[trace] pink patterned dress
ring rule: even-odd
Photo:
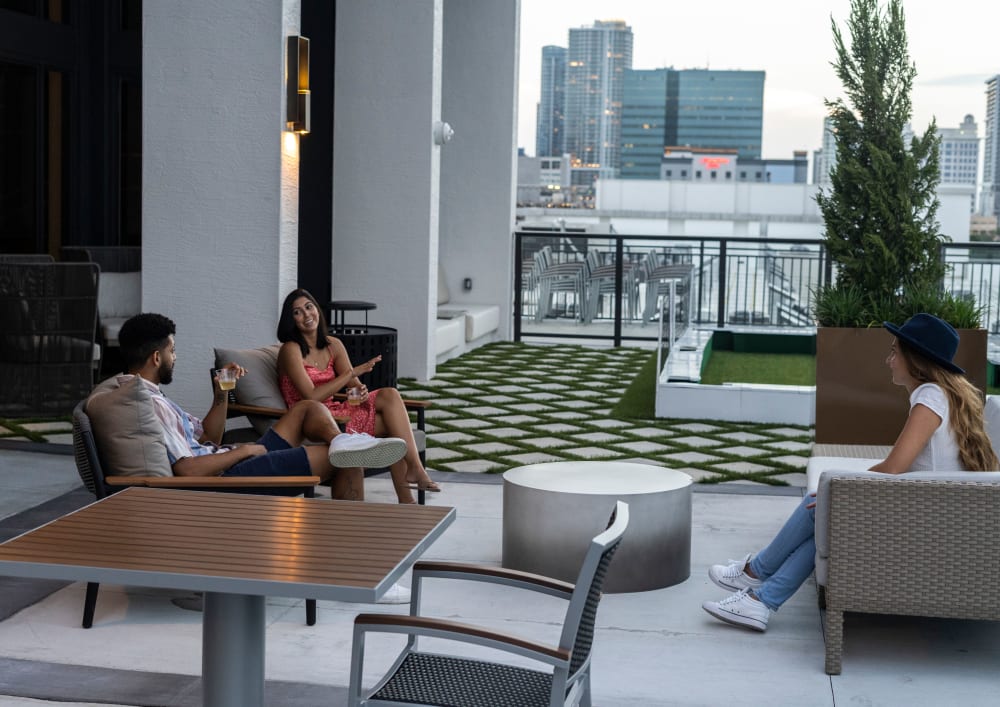
[[[363,432],[371,435],[375,435],[375,420],[376,416],[375,403],[379,390],[369,391],[369,397],[361,404],[357,406],[351,406],[347,402],[328,398],[323,402],[335,417],[349,416],[350,420],[346,423],[345,431],[354,432]],[[316,388],[338,377],[333,368],[333,357],[324,370],[320,370],[308,363],[304,363],[306,373]],[[287,375],[283,374],[279,376],[279,385],[285,402],[288,408],[303,399]]]

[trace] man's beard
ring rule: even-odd
[[[173,366],[169,365],[166,361],[162,361],[158,370],[159,382],[162,386],[172,382],[173,374]]]

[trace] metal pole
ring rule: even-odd
[[[202,682],[203,704],[207,707],[259,707],[263,706],[265,653],[265,597],[205,592],[203,614]]]
[[[717,327],[721,329],[725,323],[726,287],[727,241],[720,238],[719,273],[718,310],[717,315]]]
[[[620,347],[622,340],[622,306],[623,284],[623,256],[624,252],[623,245],[623,238],[617,237],[615,243],[615,297],[614,320],[614,347]]]
[[[522,301],[524,296],[523,285],[523,272],[522,239],[520,233],[514,233],[514,280],[515,278],[514,289],[516,295],[514,299],[513,310],[513,338],[514,342],[519,342],[521,338]]]

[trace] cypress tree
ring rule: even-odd
[[[945,269],[940,246],[945,240],[937,223],[940,140],[933,119],[923,135],[904,136],[912,112],[911,93],[916,69],[909,56],[902,1],[889,0],[883,14],[877,0],[852,0],[849,21],[850,43],[848,47],[835,21],[831,21],[837,60],[832,64],[844,87],[845,98],[826,102],[836,140],[836,165],[831,174],[832,191],[819,193],[816,198],[825,222],[825,245],[838,270],[836,286],[817,293],[817,312],[823,325],[824,300],[840,298],[841,307],[845,293],[865,304],[853,325],[867,326],[872,320],[895,319],[914,300],[926,305],[931,293],[939,293]]]

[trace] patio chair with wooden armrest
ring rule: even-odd
[[[130,486],[198,490],[265,493],[269,490],[295,490],[309,498],[314,497],[314,487],[322,481],[318,476],[310,475],[269,477],[191,477],[151,474],[147,476],[135,475],[107,474],[99,453],[90,418],[85,410],[86,400],[77,405],[72,414],[74,455],[78,472],[85,487],[99,500]],[[82,628],[91,628],[93,621],[99,584],[91,581],[87,586],[82,624]],[[316,599],[306,599],[307,625],[314,625],[316,621]]]
[[[229,394],[228,414],[229,418],[245,416],[253,426],[253,432],[245,428],[245,436],[240,437],[237,431],[226,431],[225,441],[254,441],[287,411],[278,383],[277,356],[280,344],[251,349],[215,349],[215,369],[234,361],[249,372]],[[426,410],[431,406],[429,401],[402,399],[408,413],[415,413],[416,418],[413,432],[421,464],[426,468]],[[426,492],[413,484],[410,489],[416,491],[418,504],[425,505]],[[335,420],[342,430],[350,418],[335,416]],[[339,400],[346,400],[346,393],[337,393],[333,397]],[[374,474],[382,470],[372,470]]]
[[[365,705],[458,705],[487,704],[497,707],[520,707],[524,705],[589,705],[591,655],[597,610],[604,578],[629,522],[628,505],[618,500],[607,529],[592,539],[575,585],[534,574],[495,567],[445,562],[419,562],[414,565],[410,615],[359,614],[355,620],[348,704],[354,707]],[[558,645],[551,645],[473,625],[419,615],[423,579],[428,578],[456,579],[491,583],[567,599],[569,603]],[[384,677],[368,690],[362,688],[365,639],[367,633],[394,633],[407,635],[407,643]],[[466,657],[418,651],[419,636],[487,647],[551,665],[551,672]]]

